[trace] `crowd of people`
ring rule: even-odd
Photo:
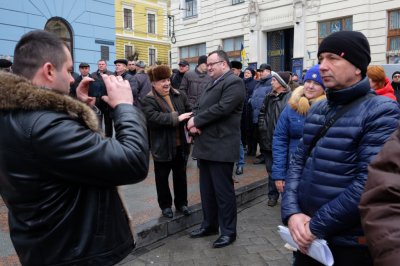
[[[106,60],[98,59],[96,71],[91,72],[89,63],[79,63],[79,74],[72,75],[72,58],[67,46],[52,33],[38,30],[26,33],[16,45],[13,62],[0,59],[0,193],[9,210],[9,223],[11,239],[23,265],[79,264],[114,265],[130,253],[135,246],[128,213],[117,186],[139,182],[147,176],[150,152],[153,158],[157,198],[162,216],[170,219],[175,215],[172,208],[186,216],[191,215],[188,199],[186,169],[189,156],[197,160],[203,219],[200,227],[190,233],[191,238],[220,234],[211,247],[220,248],[233,244],[237,237],[237,210],[233,176],[244,174],[244,156],[257,156],[256,164],[265,163],[268,179],[267,206],[276,207],[280,196],[282,221],[288,228],[300,250],[294,252],[294,265],[322,265],[307,255],[311,243],[316,239],[327,239],[336,265],[395,265],[399,260],[399,237],[396,221],[399,215],[399,168],[400,71],[394,72],[390,81],[382,66],[372,65],[369,42],[362,33],[351,31],[335,32],[323,39],[318,49],[318,64],[304,71],[301,78],[288,71],[275,71],[269,64],[261,63],[258,69],[244,68],[242,62],[229,60],[228,54],[221,49],[199,56],[196,67],[191,71],[189,61],[179,60],[178,69],[173,70],[167,65],[146,66],[145,62],[131,58],[114,60],[115,72],[108,71]],[[168,178],[172,171],[173,190],[172,194]]]

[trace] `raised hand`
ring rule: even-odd
[[[76,92],[77,98],[81,101],[89,105],[94,105],[96,101],[96,99],[97,98],[88,96],[88,94],[90,82],[94,81],[95,80],[89,77],[84,77],[77,87]]]
[[[133,104],[133,97],[131,88],[129,82],[125,80],[120,76],[107,75],[103,74],[102,76],[107,90],[107,95],[101,97],[110,107],[115,108],[119,104]]]

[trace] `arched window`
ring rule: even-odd
[[[65,19],[58,17],[53,17],[46,22],[45,29],[47,31],[52,32],[55,34],[64,41],[70,50],[71,52],[72,58],[73,56],[73,43],[72,32],[71,28],[69,24]]]

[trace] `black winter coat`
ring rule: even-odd
[[[281,112],[282,112],[291,96],[291,92],[284,92],[277,94],[273,91],[265,96],[264,102],[260,110],[258,124],[259,128],[260,140],[260,150],[263,152],[268,151],[272,151],[272,142],[274,130]]]
[[[195,126],[203,132],[195,137],[193,156],[200,159],[221,162],[233,162],[237,161],[239,157],[240,133],[240,122],[245,94],[244,81],[238,77],[234,75],[232,71],[229,71],[220,78],[215,84],[210,83],[200,98],[195,112],[194,121]]]
[[[179,127],[180,142],[183,146],[184,157],[187,157],[190,151],[190,145],[187,143],[184,130],[185,122],[179,122],[178,117],[181,114],[191,111],[191,108],[184,93],[181,93],[177,90],[170,88],[170,98],[175,110],[174,112],[168,111],[167,104],[157,93],[154,89],[145,97],[142,100],[142,110],[146,116],[149,130],[150,132],[151,150],[154,161],[158,161],[162,162],[171,161],[175,158],[176,152],[176,137],[177,132],[176,128]]]
[[[34,87],[24,79],[12,74],[0,74],[0,193],[8,208],[10,233],[13,244],[23,265],[114,265],[131,252],[134,247],[134,242],[127,215],[118,194],[116,186],[135,183],[144,180],[148,171],[148,143],[144,117],[130,105],[120,104],[115,108],[114,117],[116,138],[105,138],[98,132],[99,128],[97,118],[90,108],[68,96],[46,89]]]

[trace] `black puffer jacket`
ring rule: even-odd
[[[180,141],[183,146],[184,157],[188,155],[190,150],[190,147],[186,140],[184,129],[184,122],[179,122],[178,117],[181,114],[192,111],[185,94],[171,88],[170,93],[170,98],[175,110],[176,111],[170,112],[164,107],[167,103],[156,93],[154,89],[142,100],[142,110],[146,116],[150,133],[151,145],[151,150],[154,161],[161,161],[159,162],[172,161],[175,157],[176,152],[177,126],[179,131]]]
[[[291,96],[291,92],[282,92],[277,94],[272,90],[265,98],[262,106],[260,110],[258,123],[260,135],[260,150],[263,152],[268,151],[272,151],[272,142],[274,130],[278,120],[280,113],[282,112]]]
[[[134,241],[130,230],[128,218],[118,193],[116,186],[135,183],[144,180],[148,171],[148,141],[144,117],[130,105],[122,104],[115,107],[114,116],[116,138],[104,138],[98,131],[98,122],[94,113],[85,105],[67,96],[42,88],[35,88],[26,80],[11,74],[0,74],[0,179],[0,193],[8,208],[10,233],[13,244],[23,265],[113,265],[129,254],[134,247]]]

